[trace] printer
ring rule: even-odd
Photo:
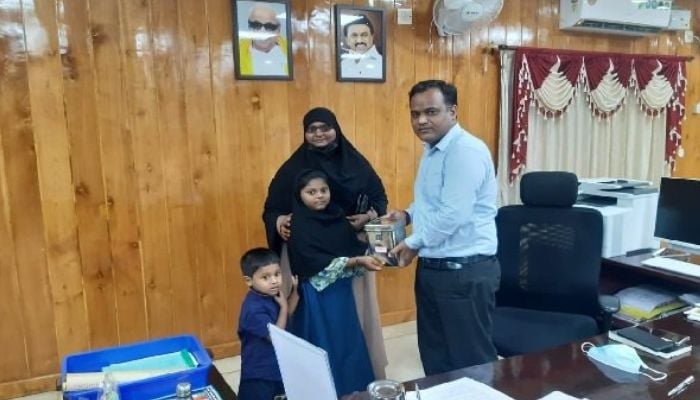
[[[604,227],[602,257],[611,257],[623,255],[629,251],[643,248],[658,247],[654,239],[654,230],[658,199],[658,188],[651,187],[651,182],[637,180],[613,178],[595,178],[591,179],[581,179],[579,183],[579,195],[575,206],[592,208],[597,210],[602,214]]]

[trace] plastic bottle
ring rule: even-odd
[[[98,399],[101,400],[118,400],[120,399],[118,390],[118,386],[111,373],[106,373],[101,384],[102,391]]]

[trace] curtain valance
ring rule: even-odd
[[[511,182],[524,169],[527,152],[528,118],[528,108],[533,105],[545,118],[561,116],[565,111],[578,91],[583,90],[591,113],[596,118],[604,119],[614,114],[624,102],[629,89],[633,90],[639,107],[651,118],[666,116],[666,138],[665,161],[673,166],[677,155],[682,156],[681,139],[681,123],[685,115],[685,100],[686,84],[685,71],[687,58],[674,56],[648,55],[635,55],[527,48],[518,48],[515,52],[513,79],[514,94],[512,108],[513,114],[511,134],[510,175]]]

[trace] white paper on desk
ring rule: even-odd
[[[274,348],[288,400],[307,400],[311,399],[322,400],[337,400],[337,395],[326,351],[290,333],[283,330],[272,324],[268,324],[271,340]]]
[[[461,378],[456,380],[438,385],[425,389],[420,389],[421,400],[470,400],[474,399],[485,400],[514,400],[514,399],[495,389],[480,382],[467,378]],[[415,392],[407,392],[406,400],[417,400]]]
[[[582,399],[575,397],[569,395],[559,391],[554,391],[543,397],[538,400],[587,400],[586,398]]]

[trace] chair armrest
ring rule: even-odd
[[[612,314],[618,312],[620,309],[620,299],[613,295],[599,295],[599,301],[602,311],[606,313]]]
[[[601,317],[600,326],[599,326],[602,333],[605,333],[609,331],[612,325],[612,315],[620,310],[620,303],[619,298],[612,295],[599,295],[599,302],[602,313]]]

